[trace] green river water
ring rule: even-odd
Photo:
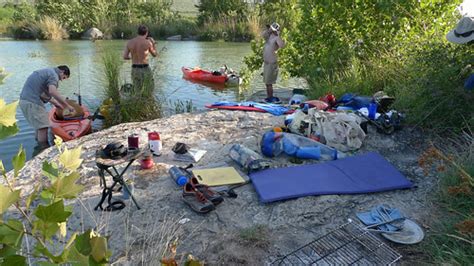
[[[34,70],[65,64],[71,68],[71,77],[67,80],[60,82],[59,89],[63,96],[75,98],[74,94],[80,90],[84,103],[90,110],[95,110],[103,99],[103,70],[101,59],[104,52],[111,49],[121,55],[126,41],[119,40],[109,41],[22,41],[2,40],[0,44],[0,67],[4,67],[10,75],[0,87],[0,98],[6,99],[7,103],[18,99],[24,82]],[[250,43],[198,42],[175,42],[159,41],[157,49],[161,51],[158,57],[150,60],[151,67],[156,70],[156,91],[166,98],[169,106],[178,99],[182,101],[192,100],[194,107],[198,110],[206,109],[203,105],[223,100],[234,101],[243,100],[255,91],[264,89],[264,85],[258,75],[248,89],[236,88],[218,88],[190,82],[182,78],[181,66],[187,66],[194,67],[199,66],[205,69],[217,69],[224,64],[238,71],[243,66],[242,59],[251,52]],[[0,142],[0,157],[7,169],[11,169],[11,159],[22,144],[27,152],[27,159],[30,159],[35,145],[34,131],[26,122],[18,107],[17,118],[20,132],[16,135]],[[130,82],[130,62],[124,62],[121,73],[123,81]],[[279,83],[277,87],[297,86],[293,80]],[[170,115],[174,112],[170,106],[164,115]],[[94,126],[100,129],[100,124]]]

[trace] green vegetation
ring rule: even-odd
[[[104,76],[104,100],[100,110],[105,119],[105,126],[112,126],[117,124],[129,122],[144,121],[160,118],[162,113],[160,101],[156,99],[154,94],[153,77],[146,77],[141,87],[136,88],[131,84],[125,84],[120,76],[120,72],[123,62],[118,54],[113,51],[106,51],[102,57]]]
[[[474,159],[474,140],[470,134],[465,134],[452,141],[448,141],[444,140],[445,149],[438,149],[433,147],[426,151],[420,159],[420,165],[426,169],[431,168],[435,168],[439,171],[444,173],[440,182],[440,190],[436,200],[440,206],[440,219],[433,225],[432,232],[423,246],[433,255],[435,261],[449,264],[464,265],[470,265],[474,259]]]
[[[445,40],[445,34],[455,26],[459,18],[454,15],[453,10],[461,1],[450,2],[433,0],[411,1],[349,1],[307,1],[287,0],[285,1],[266,1],[261,8],[264,18],[276,18],[282,26],[282,36],[287,42],[287,47],[279,52],[280,64],[286,75],[306,78],[309,83],[312,96],[317,98],[330,91],[338,97],[347,92],[370,95],[379,90],[383,90],[396,98],[395,108],[408,114],[408,119],[411,124],[439,131],[466,128],[474,123],[474,105],[472,105],[473,93],[463,89],[463,82],[469,73],[462,70],[472,62],[472,52],[468,46],[452,45]],[[245,58],[248,69],[241,72],[248,78],[257,70],[261,69],[263,40],[252,41],[253,54]]]
[[[178,99],[178,100],[174,102],[170,102],[171,105],[174,105],[174,108],[175,114],[186,113],[186,112],[191,113],[194,111],[196,111],[196,107],[193,105],[193,101],[191,100],[182,101]]]
[[[16,185],[19,173],[25,164],[26,156],[26,151],[22,148],[12,160],[14,169],[13,176],[8,176],[0,159],[0,174],[4,180],[4,185],[0,185],[0,265],[54,265],[61,264],[68,265],[72,264],[89,265],[106,265],[111,255],[107,247],[107,238],[101,236],[93,230],[87,230],[83,232],[73,232],[68,234],[67,222],[72,213],[72,206],[65,204],[66,200],[75,199],[83,187],[77,183],[80,176],[77,170],[82,163],[80,146],[70,151],[62,145],[62,141],[58,137],[55,142],[59,152],[57,160],[43,162],[41,179],[45,175],[48,180],[38,180],[33,190],[29,192],[21,191]],[[0,98],[0,112],[2,116],[0,120],[0,140],[18,133],[15,116],[18,101],[7,104]],[[14,208],[16,215],[11,215]],[[11,207],[12,211],[8,211]]]
[[[47,0],[42,0],[31,3],[25,2],[13,7],[13,5],[0,9],[0,14],[5,13],[5,19],[0,20],[0,33],[8,33],[16,38],[27,39],[39,39],[64,38],[68,35],[72,38],[80,38],[83,32],[92,27],[100,29],[104,34],[105,38],[130,38],[136,34],[136,29],[139,24],[149,25],[151,35],[156,38],[164,38],[174,35],[180,35],[205,40],[248,41],[256,37],[259,31],[259,14],[254,12],[259,8],[242,1],[227,0],[223,1],[205,0],[195,7],[194,1],[153,0],[141,1],[115,0],[110,1],[102,0],[83,1],[79,0],[61,0],[57,1]],[[46,17],[50,17],[56,26],[52,28],[37,23]],[[61,37],[57,37],[57,31],[64,31]],[[49,33],[50,28],[53,32]]]
[[[8,27],[10,26],[13,20],[12,20],[15,9],[10,5],[6,5],[2,7],[0,7],[0,35],[6,32]]]

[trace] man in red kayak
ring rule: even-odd
[[[138,28],[138,36],[128,41],[123,54],[123,58],[126,60],[132,60],[132,79],[135,90],[141,90],[145,85],[149,88],[154,88],[153,74],[148,62],[147,58],[150,53],[153,57],[157,57],[156,44],[153,38],[149,36],[149,32],[148,28],[144,25],[140,25]]]
[[[70,69],[65,65],[61,65],[57,67],[41,69],[33,72],[27,79],[20,94],[20,108],[22,111],[26,120],[35,130],[35,134],[40,150],[49,147],[48,136],[48,129],[50,125],[48,117],[48,113],[44,105],[45,103],[49,102],[59,108],[64,109],[71,114],[75,111],[73,107],[68,104],[63,96],[62,97],[58,91],[59,82],[70,77]]]
[[[270,25],[267,25],[267,29],[263,32],[262,36],[265,40],[265,44],[263,50],[264,69],[263,76],[264,82],[266,85],[267,99],[266,97],[265,102],[272,103],[279,103],[281,102],[279,98],[273,96],[273,84],[275,84],[277,79],[279,70],[278,63],[277,50],[285,46],[285,42],[281,39],[280,34],[280,25],[275,22]]]

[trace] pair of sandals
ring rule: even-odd
[[[199,183],[196,177],[192,176],[188,181],[183,188],[183,195],[182,193],[183,200],[191,209],[198,213],[207,213],[215,209],[216,206],[223,202],[223,197],[219,194],[211,190],[209,186]]]

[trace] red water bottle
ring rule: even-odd
[[[159,156],[161,155],[162,145],[159,133],[155,131],[154,132],[150,132],[148,133],[149,145],[150,150],[155,156]]]

